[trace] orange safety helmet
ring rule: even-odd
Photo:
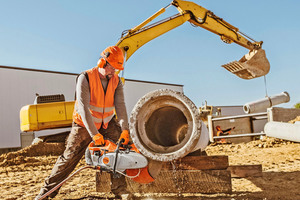
[[[124,56],[122,50],[117,46],[111,46],[107,48],[101,53],[102,59],[103,59],[109,63],[112,66],[116,69],[118,70],[122,70],[124,69],[123,65],[124,61]],[[104,65],[103,64],[102,65],[98,65],[101,69]]]

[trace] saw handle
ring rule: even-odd
[[[121,139],[118,143],[118,148],[116,149],[119,149],[119,146],[125,142],[125,140],[126,139],[122,138]]]
[[[125,139],[123,138],[118,142],[117,147],[115,152],[116,154],[114,161],[113,174],[117,173],[116,172],[116,169],[117,161],[119,150],[121,144],[124,143]]]

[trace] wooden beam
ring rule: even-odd
[[[128,190],[134,193],[205,193],[209,194],[216,193],[231,193],[232,189],[230,171],[224,170],[176,170],[172,171],[161,171],[157,179],[153,182],[149,184],[140,184],[133,181],[127,178],[126,179]],[[102,173],[102,175],[98,172],[96,183],[96,192],[110,192],[110,173]]]
[[[237,178],[252,177],[261,177],[262,175],[262,166],[261,164],[259,165],[235,165],[229,166],[227,170],[231,172],[231,177]]]
[[[218,170],[227,169],[229,165],[228,162],[228,156],[187,156],[185,157],[175,161],[173,161],[173,165],[171,162],[164,163],[162,170],[173,170],[174,166],[176,170]]]

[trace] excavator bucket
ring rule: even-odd
[[[257,50],[253,50],[249,52],[249,53],[245,55],[238,61],[234,61],[224,65],[221,66],[225,68],[225,69],[241,78],[246,79],[251,79],[266,75],[269,72],[270,68],[270,64],[263,49],[259,49]]]

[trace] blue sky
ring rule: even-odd
[[[140,23],[157,11],[172,2],[168,0],[130,0],[126,1],[78,0],[0,0],[0,65],[38,69],[77,73],[95,66],[101,51],[108,46],[116,44],[121,35],[122,31],[132,28]],[[249,51],[236,44],[226,44],[221,41],[218,36],[200,28],[196,28],[187,23],[151,41],[138,50],[126,63],[125,78],[140,80],[179,84],[184,85],[184,92],[197,106],[201,106],[207,99],[208,105],[243,105],[248,102],[266,97],[263,77],[250,80],[241,79],[222,68],[221,65],[240,58]],[[291,102],[279,106],[290,107],[300,101],[300,68],[299,64],[300,50],[300,1],[292,0],[281,1],[277,0],[255,0],[249,1],[227,0],[195,0],[194,2],[210,10],[248,35],[258,41],[264,41],[263,47],[271,64],[271,69],[267,77],[267,91],[270,96],[286,91],[291,95]],[[171,7],[160,19],[177,13],[176,7]]]

